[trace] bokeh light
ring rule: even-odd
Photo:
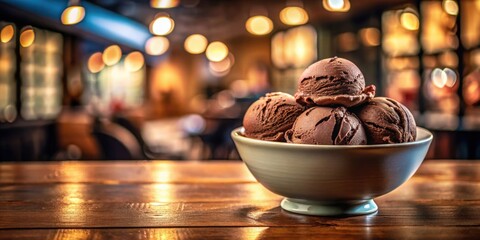
[[[125,66],[125,67],[128,71],[133,72],[140,70],[144,65],[144,58],[142,53],[137,51],[134,51],[127,55],[124,62]]]
[[[207,38],[204,36],[200,34],[194,34],[187,37],[184,43],[184,47],[186,51],[192,54],[199,54],[204,52],[207,46],[208,42]]]
[[[104,50],[102,57],[103,61],[107,66],[111,66],[119,62],[121,58],[122,54],[121,48],[117,45],[111,45]]]
[[[158,36],[154,36],[147,40],[145,47],[145,50],[147,54],[156,56],[164,54],[169,48],[169,40],[165,37]]]
[[[227,57],[229,51],[227,46],[222,42],[218,41],[213,41],[215,42],[210,43],[207,48],[206,51],[206,55],[209,60],[214,62],[218,62],[223,60],[223,59]]]
[[[150,6],[153,8],[159,8],[164,9],[168,8],[172,8],[177,7],[180,1],[178,0],[151,0],[150,2]]]
[[[407,12],[403,12],[400,16],[400,22],[403,27],[408,30],[418,30],[419,28],[419,24],[420,24],[418,16],[415,13],[406,11]]]
[[[103,61],[102,54],[101,52],[96,52],[89,57],[87,64],[88,70],[93,73],[97,73],[101,71],[104,67],[105,65]]]
[[[32,27],[27,27],[21,32],[20,37],[20,45],[25,48],[31,46],[33,43],[35,39],[35,33]]]
[[[72,25],[76,24],[80,22],[84,19],[85,15],[85,11],[84,7],[76,5],[72,5],[74,6],[70,6],[63,11],[61,17],[61,22],[65,25]]]
[[[348,0],[323,0],[322,3],[324,8],[329,11],[334,12],[346,12],[350,10],[350,1]]]
[[[249,33],[256,35],[265,35],[269,33],[273,30],[273,23],[268,17],[257,15],[259,16],[254,16],[249,18],[246,23],[246,28]]]
[[[10,24],[3,27],[0,33],[0,41],[3,43],[7,43],[12,39],[13,39],[15,33],[15,29],[14,29],[13,25]]]
[[[284,24],[291,25],[301,25],[307,23],[309,18],[307,13],[304,8],[299,7],[291,6],[283,9],[280,13],[280,19]]]
[[[167,35],[173,31],[175,25],[174,20],[167,15],[161,15],[157,17],[150,23],[149,29],[152,34],[157,35]]]
[[[459,8],[457,2],[453,0],[444,0],[443,3],[443,8],[447,14],[452,15],[458,15]]]
[[[380,30],[376,28],[370,27],[372,28],[365,28],[360,30],[359,33],[361,39],[363,44],[366,46],[379,46],[381,37]]]

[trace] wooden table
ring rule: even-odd
[[[372,215],[338,218],[303,216],[284,211],[279,206],[281,197],[270,192],[258,184],[241,162],[170,162],[166,161],[110,162],[51,162],[29,163],[0,163],[0,239],[207,239],[359,239],[363,238],[386,239],[480,239],[480,161],[461,161],[431,160],[423,163],[413,178],[396,190],[376,200],[380,210]]]

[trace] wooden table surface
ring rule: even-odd
[[[0,163],[0,239],[212,239],[363,239],[480,239],[480,160],[466,161],[430,160],[424,162],[415,175],[406,183],[389,194],[376,199],[380,211],[369,215],[350,217],[319,217],[298,215],[284,211],[279,206],[281,197],[270,192],[256,182],[242,162],[180,162],[160,161],[66,162]]]

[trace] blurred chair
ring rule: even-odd
[[[140,145],[133,134],[123,127],[117,124],[113,123],[109,123],[98,120],[96,120],[94,124],[92,133],[96,140],[100,148],[104,158],[107,160],[133,160],[144,159],[146,158],[143,153]]]
[[[151,148],[144,140],[140,130],[126,117],[119,115],[117,115],[112,118],[112,122],[119,125],[127,130],[133,135],[140,146],[143,155],[145,159],[157,159],[180,160],[184,160],[183,156],[176,154],[169,153],[165,151],[159,152],[151,149]]]

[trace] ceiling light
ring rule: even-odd
[[[28,47],[32,45],[35,39],[35,34],[34,30],[31,26],[27,26],[21,31],[20,38],[20,45],[23,47]]]
[[[154,36],[147,40],[146,44],[145,45],[145,50],[147,54],[152,55],[159,55],[163,54],[168,50],[169,46],[169,40],[165,37],[158,36]]]
[[[211,61],[216,62],[222,61],[225,57],[227,57],[229,51],[227,46],[223,43],[219,41],[216,41],[209,44],[206,50],[206,54],[207,58]]]
[[[445,12],[450,15],[458,15],[459,8],[457,2],[453,0],[444,0],[442,5]]]
[[[167,15],[158,15],[150,24],[149,29],[152,34],[157,35],[167,35],[173,31],[174,27],[174,20]]]
[[[419,28],[419,20],[416,14],[412,12],[408,11],[404,11],[400,16],[400,22],[403,27],[408,30],[418,30]]]
[[[84,7],[80,5],[80,1],[78,0],[70,0],[67,8],[62,12],[61,19],[62,24],[67,25],[72,25],[76,24],[80,22],[84,19],[85,15],[85,11]]]
[[[105,65],[102,58],[102,53],[100,52],[96,52],[89,57],[87,64],[88,70],[93,73],[95,73],[99,72],[103,69]]]
[[[245,26],[248,32],[255,35],[265,35],[269,33],[273,30],[273,23],[269,18],[265,16],[258,15],[256,16],[250,17],[247,21]]]
[[[144,65],[144,59],[143,54],[137,51],[134,51],[127,55],[124,62],[125,66],[125,67],[128,71],[133,72],[140,70]]]
[[[13,39],[15,32],[13,25],[10,24],[3,27],[0,33],[0,41],[3,43],[7,43],[12,39]]]
[[[283,9],[280,13],[280,19],[284,24],[291,25],[301,25],[307,23],[309,18],[307,13],[304,9],[300,7],[291,6]]]
[[[107,66],[111,66],[114,65],[120,61],[122,54],[121,48],[117,45],[111,45],[104,50],[102,57],[103,61]]]
[[[327,10],[333,12],[346,12],[350,10],[350,1],[348,0],[323,0],[323,7]]]
[[[204,52],[207,46],[208,42],[207,38],[204,36],[200,34],[194,34],[187,37],[184,43],[184,47],[186,51],[192,54],[199,54]]]
[[[150,6],[153,8],[161,8],[163,9],[168,8],[172,8],[177,7],[180,1],[178,0],[151,0],[150,2]]]

